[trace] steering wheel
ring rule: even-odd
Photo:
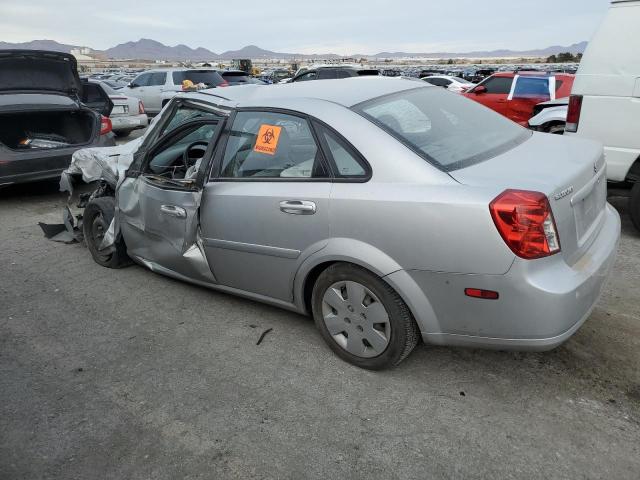
[[[208,147],[208,141],[196,141],[187,146],[188,147],[184,150],[183,157],[183,162],[185,170],[190,167],[189,161],[191,158],[189,154],[192,150],[201,150],[203,155],[199,158],[203,157]]]

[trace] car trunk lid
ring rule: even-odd
[[[77,99],[81,99],[82,87],[77,70],[77,63],[75,57],[67,53],[33,50],[0,50],[0,93],[29,92],[60,93]]]
[[[606,202],[606,189],[605,166],[602,146],[596,142],[584,141],[549,134],[535,133],[530,139],[512,150],[484,162],[462,169],[450,172],[453,178],[463,184],[486,187],[497,187],[501,190],[512,189],[528,190],[542,192],[548,197],[553,213],[558,231],[562,254],[568,264],[572,265],[580,259],[595,237],[603,221]]]

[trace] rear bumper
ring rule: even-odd
[[[427,312],[412,310],[421,328],[424,341],[432,344],[520,350],[550,350],[561,344],[574,334],[590,315],[598,300],[614,261],[620,233],[620,215],[608,204],[603,225],[594,242],[577,263],[569,266],[560,255],[532,261],[517,259],[505,275],[476,275],[441,273],[422,271],[402,271],[389,275],[390,283],[402,291],[404,283],[415,295],[418,290],[424,294],[431,308]],[[499,300],[483,300],[465,296],[464,288],[478,288],[500,292]],[[419,305],[421,301],[412,299],[407,304]],[[408,282],[415,283],[412,290]]]
[[[144,128],[148,126],[148,118],[146,114],[140,114],[138,115],[122,115],[114,116],[110,117],[112,124],[113,131],[127,131]]]

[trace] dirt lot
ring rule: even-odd
[[[594,314],[568,343],[552,352],[539,354],[508,353],[421,346],[397,369],[380,373],[362,371],[339,360],[324,345],[312,322],[305,317],[165,278],[135,266],[117,271],[98,267],[83,246],[57,244],[44,239],[37,222],[57,222],[65,199],[51,183],[1,190],[0,201],[0,479],[64,479],[291,478],[346,479],[369,478],[567,478],[638,479],[640,472],[640,238],[623,215],[623,236],[613,277]],[[266,328],[274,328],[258,347],[255,342]]]

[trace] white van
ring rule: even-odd
[[[630,211],[634,226],[640,230],[640,0],[613,0],[604,21],[587,48],[578,70],[572,90],[567,117],[566,134],[600,140],[605,146],[607,166],[607,177],[610,182],[619,182],[617,187],[630,188]]]

